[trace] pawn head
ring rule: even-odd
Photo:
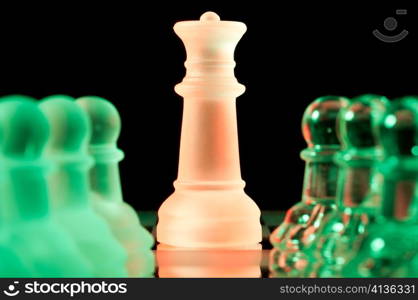
[[[382,96],[367,94],[352,99],[347,106],[343,108],[339,116],[339,125],[341,142],[344,148],[351,148],[362,149],[373,148],[377,146],[376,134],[374,133],[374,129],[382,120],[389,102],[387,98]]]
[[[68,96],[58,95],[54,95],[43,99],[39,106],[49,121],[51,129],[51,136],[48,145],[48,152],[69,153],[76,153],[87,149],[87,144],[90,134],[90,125],[87,117],[83,110],[75,103],[74,99]]]
[[[409,96],[395,100],[387,110],[385,115],[378,127],[378,131],[379,139],[383,148],[385,155],[389,155],[411,157],[418,157],[418,97]]]
[[[90,145],[100,145],[115,144],[120,135],[121,127],[121,121],[119,113],[112,103],[102,98],[89,96],[91,97],[85,97],[79,98],[76,102],[86,113],[90,119],[92,130]]]
[[[341,109],[347,105],[348,99],[336,96],[324,96],[326,97],[321,97],[312,102],[306,109],[303,116],[302,125],[302,133],[309,147],[320,146],[339,146],[340,144],[338,137],[337,118]]]
[[[14,99],[9,98],[5,101],[0,101],[0,147],[2,154],[6,157],[15,159],[30,160],[39,158],[42,154],[49,135],[49,128],[47,120],[34,102],[20,99],[18,97]]]
[[[2,97],[0,99],[1,102],[14,101],[23,101],[32,102],[36,102],[36,99],[32,97],[24,95],[16,94],[12,94],[14,95],[10,95]]]

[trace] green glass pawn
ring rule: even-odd
[[[389,102],[385,97],[374,95],[363,95],[351,100],[347,106],[341,110],[338,118],[340,133],[339,137],[342,145],[342,150],[335,155],[335,161],[339,167],[339,178],[337,186],[337,209],[327,217],[327,221],[322,223],[317,236],[310,248],[306,251],[309,263],[304,274],[313,277],[341,277],[341,269],[351,258],[356,252],[361,242],[368,233],[369,225],[375,221],[380,203],[380,198],[378,192],[379,183],[374,171],[375,161],[381,158],[381,151],[377,146],[377,142],[372,129],[384,118],[385,109]]]
[[[377,172],[381,179],[380,195],[381,199],[381,216],[370,229],[367,237],[361,245],[357,254],[343,269],[343,276],[360,277],[397,277],[414,276],[410,268],[413,257],[417,255],[418,251],[418,151],[418,97],[406,97],[394,101],[387,110],[384,117],[376,128],[378,139],[383,149],[383,160],[377,164]]]
[[[38,101],[34,98],[29,96],[19,94],[15,94],[13,95],[9,95],[1,97],[0,100],[1,102],[12,101],[21,101],[34,102]]]
[[[7,226],[7,213],[8,209],[6,206],[2,206],[7,202],[4,198],[4,194],[0,193],[0,277],[15,277],[15,278],[27,276],[27,275],[32,273],[33,271],[30,266],[25,266],[21,258],[17,254],[14,250],[8,247],[7,236],[8,235],[6,230]],[[0,158],[0,190],[5,191],[5,185],[3,184],[7,182],[6,170],[2,168],[1,157]],[[0,102],[11,101],[18,100],[20,95],[12,95],[0,98]],[[0,127],[0,142],[2,139],[2,131]]]
[[[123,277],[127,275],[125,267],[126,259],[125,251],[113,236],[105,221],[94,212],[89,196],[89,183],[88,172],[92,165],[92,160],[87,151],[87,145],[91,130],[89,121],[87,116],[71,97],[58,95],[44,98],[39,106],[47,118],[51,127],[51,137],[46,148],[46,153],[55,166],[50,180],[50,189],[53,201],[54,215],[56,219],[74,239],[81,252],[92,267],[94,277]]]
[[[122,151],[117,148],[117,140],[119,137],[121,129],[121,120],[117,109],[109,102],[103,98],[95,97],[82,97],[75,102],[86,112],[90,119],[93,131],[90,141],[89,150],[94,159],[94,167],[90,170],[91,186],[91,193],[95,195],[93,203],[96,212],[104,218],[108,223],[114,235],[125,248],[128,254],[128,258],[127,267],[129,276],[136,277],[152,276],[154,272],[154,256],[151,249],[155,241],[152,236],[140,223],[137,213],[123,200],[118,163],[123,159],[124,155]]]
[[[270,240],[274,247],[280,250],[285,257],[278,260],[284,263],[293,261],[295,265],[304,266],[298,261],[301,259],[299,251],[304,250],[314,238],[317,230],[326,215],[335,209],[335,201],[338,169],[333,160],[333,156],[340,148],[340,143],[337,137],[337,116],[340,110],[346,105],[348,100],[342,97],[329,96],[319,98],[309,105],[305,111],[302,122],[302,133],[309,147],[301,151],[301,156],[306,162],[302,200],[287,211],[284,221],[270,236]],[[277,266],[283,270],[293,266]],[[289,274],[288,270],[283,272]]]
[[[49,204],[50,198],[48,194],[46,174],[50,166],[43,156],[44,147],[49,137],[49,131],[48,122],[35,103],[16,97],[15,100],[9,98],[0,104],[0,163],[3,174],[1,183],[2,223],[2,242],[18,256],[17,263],[21,263],[28,268],[18,273],[19,277],[81,277],[92,276],[87,262],[83,257],[72,240],[60,226],[50,216]],[[8,274],[2,273],[2,276],[12,276],[17,275],[12,273]]]
[[[306,267],[307,261],[305,253],[301,251],[289,251],[281,250],[274,248],[269,252],[269,277],[273,278],[296,277],[301,277],[302,272]]]

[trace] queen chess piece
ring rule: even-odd
[[[243,190],[245,183],[241,178],[239,156],[235,100],[246,88],[238,83],[234,75],[234,50],[238,42],[246,30],[245,23],[230,21],[221,21],[218,15],[212,12],[205,12],[198,21],[187,21],[175,23],[174,30],[184,43],[187,52],[186,75],[182,82],[175,87],[176,92],[184,97],[184,105],[178,177],[174,184],[176,190],[161,206],[158,212],[157,239],[159,243],[171,246],[199,248],[260,248],[261,237],[260,210],[254,202]]]

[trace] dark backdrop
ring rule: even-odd
[[[127,154],[120,166],[125,199],[139,209],[157,209],[164,199],[173,191],[172,182],[176,179],[182,108],[182,99],[174,93],[173,86],[183,79],[185,55],[183,45],[172,30],[174,23],[181,20],[196,19],[207,10],[214,10],[224,19],[241,21],[247,24],[248,30],[236,49],[236,78],[247,87],[246,93],[237,99],[237,106],[242,175],[247,184],[246,190],[262,209],[286,209],[300,198],[303,178],[303,164],[298,155],[305,145],[300,132],[300,121],[305,107],[317,97],[329,94],[353,96],[363,93],[377,93],[392,97],[418,93],[417,70],[417,25],[412,23],[418,14],[410,8],[407,16],[395,16],[395,10],[406,7],[396,4],[384,7],[379,4],[369,7],[351,2],[304,4],[300,2],[286,5],[277,0],[275,9],[270,2],[257,1],[217,4],[182,3],[178,1],[173,4],[141,2],[85,2],[81,4],[59,1],[59,5],[25,6],[1,9],[0,96],[13,93],[23,93],[39,98],[52,94],[68,94],[72,96],[95,95],[107,98],[116,105],[122,116],[123,130],[119,145]],[[378,40],[370,32],[377,28],[389,34],[383,27],[383,20],[392,15],[399,21],[397,33],[404,28],[410,31],[409,37],[400,42],[389,45]]]

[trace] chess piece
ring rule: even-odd
[[[62,225],[75,241],[81,252],[91,265],[94,277],[121,277],[127,275],[125,267],[126,259],[126,253],[119,243],[114,237],[104,220],[93,211],[89,195],[89,183],[88,172],[92,165],[92,158],[88,155],[87,148],[88,139],[91,133],[90,123],[87,116],[71,97],[57,95],[43,99],[39,106],[47,118],[51,127],[51,137],[46,149],[46,153],[55,166],[51,175],[50,188],[56,220]]]
[[[31,272],[30,267],[24,265],[22,261],[19,257],[17,253],[6,244],[8,244],[7,237],[8,233],[6,230],[8,225],[7,222],[7,212],[8,208],[1,205],[6,202],[0,194],[0,263],[0,277],[23,277]],[[0,182],[1,190],[5,191],[3,183],[7,181],[8,176],[6,174],[6,170],[2,168],[2,164],[0,164]],[[18,95],[12,95],[0,98],[0,102],[20,100]],[[2,137],[0,128],[0,145]],[[0,158],[1,161],[1,155]]]
[[[159,244],[156,253],[158,265],[158,277],[161,278],[261,278],[261,273],[260,266],[262,258],[262,249],[256,249],[250,250],[246,249],[242,250],[226,249],[196,249],[172,247]]]
[[[219,16],[212,12],[205,12],[198,21],[186,21],[175,24],[174,30],[184,43],[187,52],[186,75],[182,83],[178,84],[175,89],[178,94],[184,96],[184,108],[182,128],[178,177],[174,184],[176,190],[161,206],[158,213],[157,238],[158,242],[171,246],[205,248],[258,248],[261,240],[260,210],[251,198],[247,196],[243,190],[245,184],[241,177],[240,170],[236,115],[235,98],[244,92],[245,87],[238,83],[234,75],[235,63],[233,59],[235,46],[246,30],[245,24],[231,21],[220,21]]]
[[[13,95],[10,95],[4,96],[0,98],[1,102],[12,101],[23,101],[34,102],[38,101],[34,98],[29,96],[17,94]]]
[[[305,270],[307,263],[307,259],[305,253],[301,251],[291,250],[287,251],[274,248],[269,251],[269,278],[290,278],[301,277],[302,272]]]
[[[314,239],[317,231],[326,216],[335,209],[335,202],[338,173],[338,168],[333,160],[335,153],[340,150],[340,143],[337,137],[337,116],[339,112],[349,101],[343,97],[327,96],[317,99],[309,105],[305,111],[302,122],[302,131],[308,147],[301,152],[301,158],[306,162],[302,200],[287,211],[284,221],[271,233],[270,240],[274,247],[280,250],[276,255],[278,259],[274,268],[277,273],[281,268],[285,274],[290,274],[289,269],[294,267],[303,268],[301,253]]]
[[[0,162],[2,173],[1,189],[2,237],[2,244],[11,249],[13,253],[17,255],[16,263],[21,263],[26,269],[19,269],[19,277],[87,277],[92,275],[89,265],[65,230],[51,218],[49,207],[50,198],[48,194],[46,173],[51,167],[43,155],[44,148],[49,136],[49,126],[45,117],[33,102],[20,99],[16,96],[16,100],[10,98],[0,104]],[[2,276],[14,276],[13,272],[9,274],[2,273]],[[6,266],[12,263],[7,261]]]
[[[375,164],[381,157],[381,150],[378,145],[373,131],[375,127],[383,118],[388,101],[385,97],[374,95],[363,95],[351,100],[347,106],[341,110],[338,118],[339,126],[339,137],[343,148],[335,156],[335,160],[339,167],[339,178],[337,186],[337,209],[331,213],[327,219],[318,230],[316,237],[307,251],[310,265],[306,268],[308,277],[340,277],[342,267],[353,257],[362,241],[368,235],[368,229],[375,220],[378,214],[378,209],[380,205],[379,182],[378,178],[375,174]]]
[[[89,142],[89,152],[94,160],[94,165],[90,171],[91,193],[95,195],[93,203],[95,211],[107,221],[114,235],[117,239],[124,247],[128,255],[127,268],[129,277],[137,277],[152,276],[154,272],[154,257],[151,249],[154,243],[153,237],[141,224],[137,214],[123,199],[118,164],[123,158],[123,153],[116,145],[121,129],[121,120],[118,112],[114,106],[106,100],[98,97],[81,97],[76,102],[86,113],[89,117],[92,129],[92,135]]]
[[[377,171],[381,178],[381,216],[370,229],[367,237],[360,247],[358,252],[343,269],[342,276],[359,277],[402,277],[413,275],[410,271],[410,266],[414,264],[413,258],[418,252],[418,237],[416,233],[418,229],[418,129],[418,97],[405,97],[395,101],[388,107],[382,120],[377,127],[377,134],[378,140],[383,150],[383,160],[377,164]]]

